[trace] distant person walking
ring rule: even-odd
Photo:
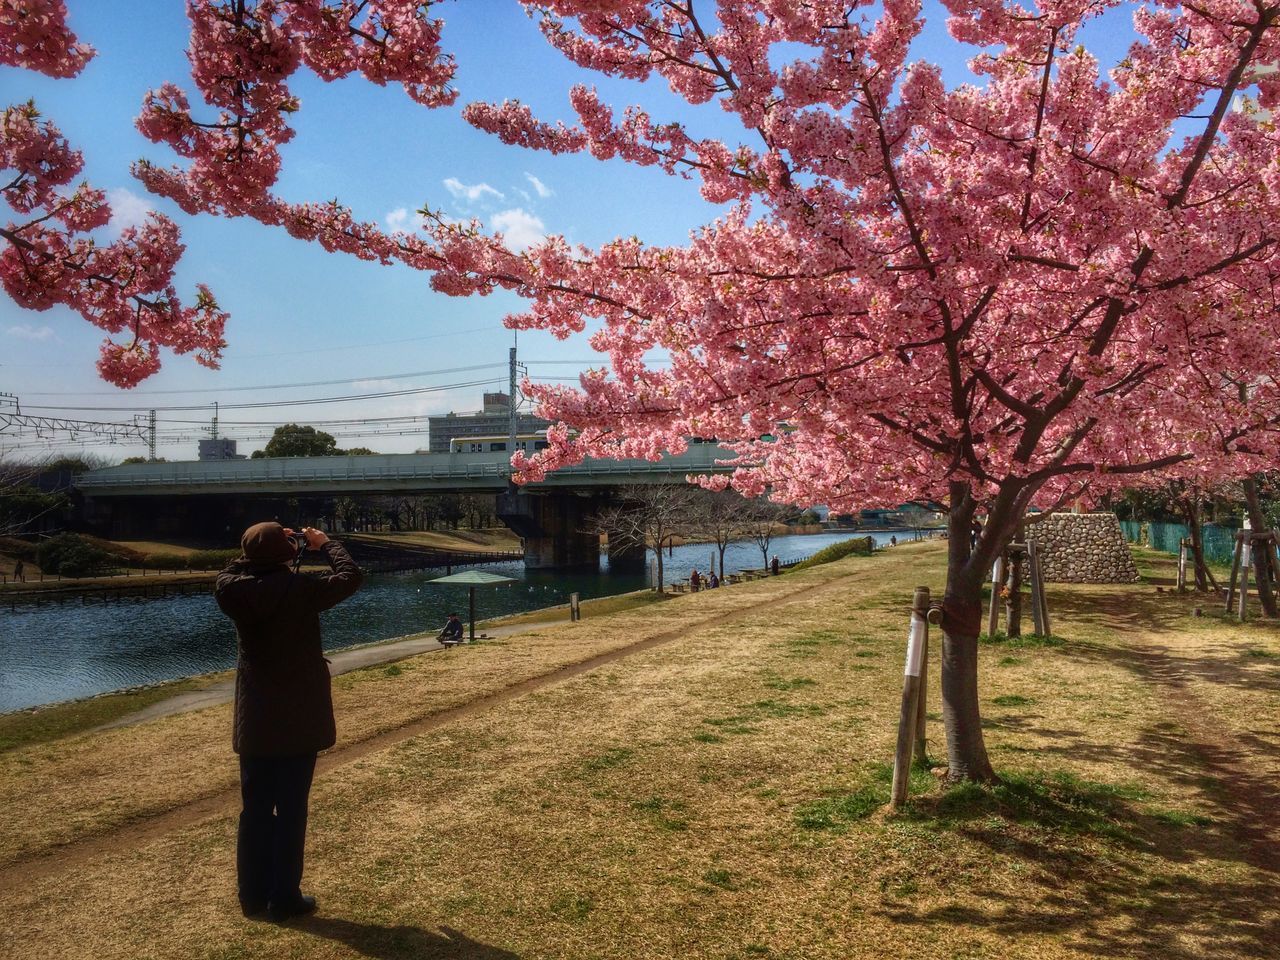
[[[890,545],[896,547],[897,541],[896,535],[891,535],[890,541]]]
[[[780,565],[778,557],[775,555],[771,561],[770,567],[772,575],[777,576],[780,571]]]
[[[696,568],[691,572],[690,579],[691,591],[696,592],[700,589],[701,581],[701,576],[698,570]]]
[[[298,545],[293,532],[272,521],[248,527],[241,539],[243,556],[226,567],[216,580],[215,597],[221,609],[235,624],[238,651],[232,745],[239,755],[242,802],[237,841],[238,900],[246,917],[264,913],[276,923],[315,911],[316,899],[300,893],[309,797],[317,753],[335,744],[336,736],[328,667],[322,651],[319,614],[355,593],[364,577],[345,549],[318,529],[304,528],[305,545]],[[290,565],[305,548],[320,552],[333,572],[319,577],[295,573]]]
[[[17,559],[14,566],[14,572],[13,574],[15,583],[25,582],[25,567],[23,559]]]
[[[983,525],[980,519],[976,517],[972,520],[971,529],[971,550],[975,550],[983,531]]]

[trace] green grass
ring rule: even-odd
[[[660,829],[671,832],[682,832],[687,830],[689,826],[688,821],[681,817],[670,814],[682,812],[685,806],[683,802],[669,800],[661,796],[653,796],[645,800],[632,803],[632,809],[649,815],[649,819],[652,824]]]
[[[551,903],[550,908],[552,912],[563,919],[575,921],[585,920],[595,907],[594,903],[591,897],[573,894],[565,894],[558,897]]]
[[[1009,637],[1003,632],[998,632],[994,634],[981,634],[978,639],[980,644],[991,645],[999,645],[1012,649],[1022,649],[1044,647],[1061,647],[1067,642],[1063,638],[1053,635],[1024,634],[1018,637]]]
[[[1048,772],[1012,772],[1003,774],[1000,781],[994,784],[963,783],[938,794],[915,798],[905,816],[941,829],[957,829],[976,821],[1003,821],[1068,835],[1085,835],[1129,842],[1135,842],[1135,827],[1141,813],[1133,804],[1148,798],[1144,789],[1132,784],[1116,784],[1088,781],[1064,771]]]
[[[842,646],[850,641],[847,637],[834,630],[815,630],[797,637],[788,638],[784,643],[790,657],[805,658],[815,656],[823,646]]]
[[[1207,826],[1213,823],[1212,818],[1204,815],[1188,811],[1156,808],[1149,811],[1149,815],[1158,822],[1171,826],[1186,828],[1194,826]]]
[[[795,570],[805,569],[853,556],[870,556],[874,548],[874,540],[870,537],[854,538],[829,545],[790,569]]]
[[[788,691],[805,687],[814,686],[817,682],[807,677],[783,678],[772,675],[764,680],[764,686],[777,691]]]
[[[630,760],[634,755],[634,751],[628,748],[611,748],[602,754],[587,760],[583,763],[583,768],[589,772],[598,772],[618,767]]]
[[[998,706],[1019,706],[1028,705],[1034,702],[1031,698],[1018,695],[1003,695],[993,698],[991,702]]]
[[[735,890],[737,888],[733,881],[730,871],[723,869],[712,869],[705,872],[702,878],[704,882],[712,886],[727,890]]]
[[[865,819],[885,805],[889,800],[888,790],[878,784],[869,784],[850,792],[809,801],[800,805],[794,813],[794,821],[801,829],[843,832],[852,823]]]
[[[832,789],[819,798],[801,803],[794,812],[793,821],[803,830],[843,833],[854,823],[866,819],[889,803],[893,769],[890,764],[878,763],[871,766],[865,779],[851,790]],[[909,781],[909,795],[914,796],[924,794],[936,789],[936,780],[925,766],[919,765],[912,768]]]
[[[207,676],[181,680],[133,691],[128,691],[0,715],[0,752],[63,738],[92,729],[133,713],[162,700],[204,686],[211,679]]]

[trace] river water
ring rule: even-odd
[[[96,604],[67,603],[0,609],[0,713],[228,668],[236,662],[234,629],[208,594],[146,599],[128,599]],[[428,582],[442,575],[440,569],[371,575],[359,593],[321,616],[325,648],[333,649],[438,629],[451,609],[466,618],[467,588],[431,586]],[[585,599],[633,591],[646,586],[645,574],[623,575],[610,573],[604,561],[596,572],[526,571],[520,562],[482,565],[479,569],[516,578],[515,584],[476,590],[477,618],[482,619],[565,603],[573,591]],[[808,556],[830,544],[856,536],[847,532],[777,537],[768,550],[782,561]],[[668,582],[687,577],[694,567],[705,573],[715,550],[712,544],[688,544],[664,558],[664,579]],[[753,541],[731,543],[724,559],[729,571],[762,566],[762,554]],[[887,543],[891,534],[872,534],[878,543]]]

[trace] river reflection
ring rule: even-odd
[[[0,609],[0,712],[70,699],[227,668],[235,663],[234,629],[208,595],[191,595],[82,605],[78,602]],[[437,629],[451,609],[466,615],[467,588],[428,586],[443,570],[372,575],[358,594],[321,616],[326,650]],[[519,562],[483,565],[482,569],[518,579],[514,584],[477,591],[477,616],[482,619],[567,602],[570,593],[577,592],[585,599],[642,589],[646,576],[610,573],[604,563],[594,572],[526,571]],[[706,573],[715,548],[708,544],[692,544],[676,548],[664,561],[664,580],[686,579],[694,567]],[[769,550],[781,560],[803,557],[852,535],[844,533],[776,537]],[[762,554],[752,541],[730,544],[725,563],[729,571],[762,566]],[[878,543],[888,542],[890,534],[874,534]]]

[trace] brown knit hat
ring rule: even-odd
[[[287,563],[292,561],[298,553],[295,544],[285,533],[283,528],[278,522],[262,522],[249,527],[244,533],[241,540],[241,547],[246,558],[256,563]]]

